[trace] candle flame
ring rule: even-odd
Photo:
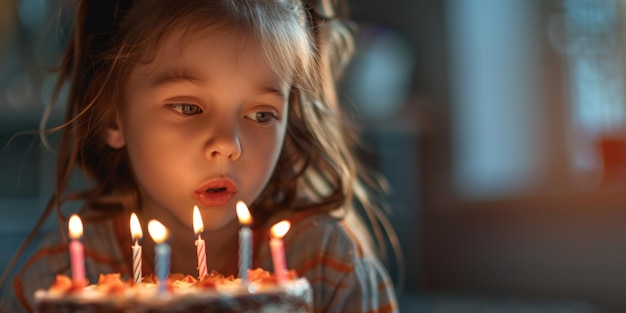
[[[156,244],[159,244],[163,242],[167,239],[168,235],[168,231],[163,224],[158,221],[153,219],[149,221],[148,226],[148,231],[153,240]]]
[[[69,223],[69,234],[70,238],[75,239],[79,239],[83,234],[83,225],[81,220],[77,214],[73,214],[70,216]]]
[[[286,220],[284,220],[279,222],[272,226],[270,231],[272,237],[278,239],[283,238],[290,228],[290,222]]]
[[[204,227],[201,215],[198,206],[196,205],[193,210],[193,225],[195,234],[197,235],[204,231]]]
[[[141,238],[142,238],[143,234],[142,229],[137,216],[135,213],[132,213],[130,218],[130,222],[131,236],[133,240],[137,240]]]
[[[238,201],[236,205],[236,210],[238,218],[240,223],[244,225],[250,225],[252,221],[251,215],[248,208],[244,202],[242,201]]]

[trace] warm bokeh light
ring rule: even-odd
[[[280,239],[278,238],[283,238],[290,228],[290,222],[285,220],[279,222],[272,226],[270,232],[272,237],[275,238]]]
[[[83,234],[83,225],[81,220],[78,215],[74,214],[70,216],[69,223],[69,234],[70,238],[75,239],[79,239]]]
[[[196,205],[193,210],[193,224],[194,232],[196,235],[204,231],[204,226],[200,212],[198,206]]]
[[[252,221],[251,215],[248,208],[244,202],[239,200],[236,204],[236,209],[238,218],[240,223],[244,225],[249,225],[253,222]]]
[[[142,238],[143,234],[142,229],[137,216],[135,213],[132,213],[130,218],[130,222],[131,236],[133,240],[137,240]]]
[[[162,243],[167,239],[168,235],[168,231],[163,224],[156,220],[150,220],[148,224],[148,230],[150,235],[155,243],[158,244]]]

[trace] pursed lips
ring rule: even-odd
[[[193,196],[200,206],[206,207],[219,206],[223,206],[232,200],[237,195],[237,187],[233,181],[229,179],[221,179],[212,180],[204,184],[193,192]]]

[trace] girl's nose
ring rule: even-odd
[[[241,145],[236,131],[232,129],[226,130],[222,128],[213,136],[208,140],[206,149],[207,159],[213,159],[222,157],[232,161],[237,160],[241,155]]]

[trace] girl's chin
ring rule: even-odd
[[[218,230],[230,224],[237,219],[235,212],[219,212],[213,212],[204,210],[206,211],[201,212],[202,218],[204,225],[204,229],[207,231]]]

